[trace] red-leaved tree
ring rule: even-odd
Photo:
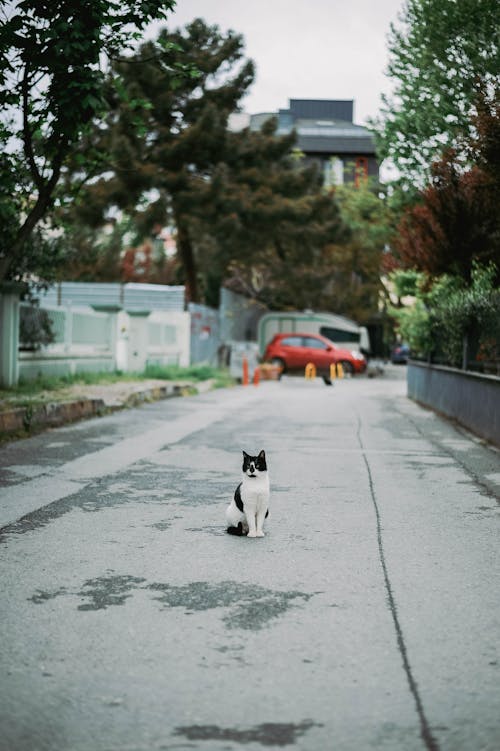
[[[494,95],[488,96],[483,93],[479,96],[475,126],[475,137],[468,144],[468,153],[473,166],[466,169],[459,163],[455,152],[451,150],[432,166],[431,184],[420,194],[420,202],[405,212],[399,226],[395,243],[395,249],[404,266],[415,268],[433,275],[448,273],[456,274],[469,280],[474,260],[484,264],[493,261],[500,268],[500,109],[498,97]]]

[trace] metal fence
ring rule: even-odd
[[[95,308],[120,309],[132,312],[157,310],[172,311],[184,311],[185,287],[181,285],[166,285],[131,283],[98,283],[76,282],[61,282],[52,286],[44,293],[39,294],[42,306],[65,306],[69,304],[76,306],[91,306]]]
[[[194,303],[189,303],[188,308],[191,318],[191,363],[206,363],[214,366],[219,364],[220,338],[220,331],[219,310],[203,305]]]

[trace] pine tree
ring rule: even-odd
[[[114,65],[114,73],[120,79],[121,95],[113,100],[107,130],[95,132],[87,146],[108,151],[110,156],[105,174],[83,192],[80,201],[84,217],[87,200],[95,208],[94,223],[102,222],[108,208],[117,207],[127,213],[134,221],[138,238],[147,236],[155,226],[172,222],[176,227],[178,252],[183,266],[189,299],[195,300],[199,298],[197,259],[192,237],[190,217],[204,196],[213,170],[224,154],[228,115],[234,110],[253,79],[253,63],[244,60],[239,70],[232,70],[243,60],[243,39],[232,32],[223,35],[216,26],[208,26],[198,18],[187,26],[185,32],[161,30],[158,40],[144,43],[136,54]],[[180,65],[186,69],[186,75],[180,79],[178,73]]]
[[[316,298],[322,281],[322,247],[338,237],[339,219],[334,201],[322,192],[318,176],[314,169],[305,169],[293,151],[295,134],[283,138],[276,134],[276,121],[270,120],[259,133],[251,131],[232,132],[228,127],[228,119],[253,79],[253,64],[243,60],[243,39],[229,31],[227,35],[197,19],[182,31],[162,32],[157,41],[143,45],[137,55],[115,67],[124,88],[122,99],[116,100],[107,130],[94,136],[112,153],[111,174],[104,175],[82,195],[82,215],[89,221],[102,221],[106,210],[114,204],[133,218],[138,243],[148,237],[153,228],[172,222],[189,298],[217,304],[220,285],[224,280],[269,304],[290,305],[304,299],[310,306]],[[196,75],[187,75],[172,87],[171,70],[177,71],[181,60]]]

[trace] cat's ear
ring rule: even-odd
[[[242,451],[244,458],[249,458],[249,456],[244,450]]]
[[[261,450],[258,456],[259,459],[265,460],[265,451],[263,450]]]

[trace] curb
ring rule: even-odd
[[[0,437],[26,437],[32,432],[38,432],[46,428],[57,427],[84,419],[100,416],[124,409],[136,407],[146,403],[157,401],[169,398],[197,393],[203,393],[211,388],[212,381],[197,383],[169,383],[164,386],[159,386],[131,393],[124,400],[107,403],[103,398],[84,398],[71,401],[51,402],[42,405],[34,406],[18,407],[0,412]]]
[[[82,399],[77,401],[65,402],[51,402],[35,407],[27,406],[0,413],[0,433],[9,434],[24,431],[28,432],[33,429],[38,429],[42,427],[53,427],[86,418],[103,414],[106,410],[105,402],[101,399]]]

